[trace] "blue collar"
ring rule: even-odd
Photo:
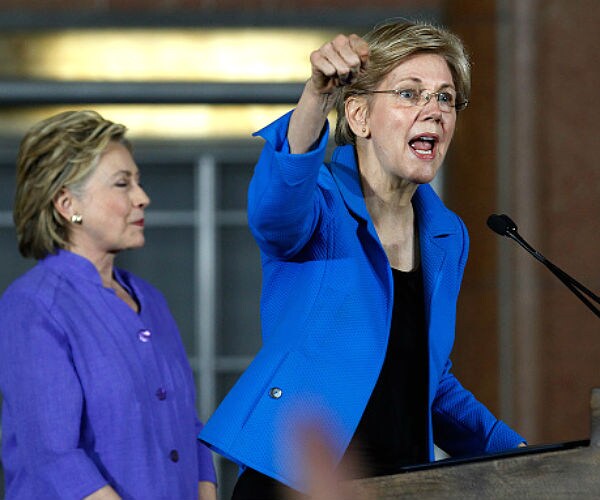
[[[99,272],[90,260],[80,255],[64,249],[57,249],[56,253],[50,254],[40,261],[41,265],[50,269],[56,273],[77,284],[78,281],[84,280],[94,285],[104,288]],[[132,294],[136,296],[138,292],[132,284],[128,273],[115,267],[113,273],[115,280]]]
[[[101,278],[96,268],[91,261],[79,255],[64,249],[57,249],[55,254],[49,254],[40,262],[42,266],[46,267],[61,275],[77,280],[83,279],[96,285],[103,286]]]

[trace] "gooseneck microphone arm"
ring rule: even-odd
[[[515,241],[526,250],[534,257],[543,264],[556,276],[589,308],[600,318],[600,310],[588,299],[590,299],[600,304],[600,298],[576,280],[546,258],[525,241],[518,232],[516,224],[505,214],[498,215],[493,214],[488,217],[487,223],[488,227],[501,236],[505,236]]]

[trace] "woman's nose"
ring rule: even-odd
[[[134,205],[140,207],[147,207],[150,203],[151,201],[149,197],[141,185],[138,184],[137,187],[134,197]]]

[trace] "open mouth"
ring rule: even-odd
[[[435,135],[421,135],[417,136],[409,141],[409,145],[418,157],[425,158],[433,158],[435,155],[435,150],[438,139]]]

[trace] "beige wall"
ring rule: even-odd
[[[595,61],[600,50],[600,2],[593,0],[509,0],[494,3],[468,0],[447,2],[450,25],[461,34],[475,55],[473,106],[462,118],[448,178],[449,203],[467,221],[473,241],[460,307],[459,335],[455,352],[456,372],[474,392],[496,408],[533,442],[553,442],[588,438],[589,434],[589,395],[591,387],[600,386],[600,324],[597,318],[547,270],[513,242],[495,235],[485,227],[485,217],[492,212],[506,212],[517,222],[521,234],[535,248],[597,294],[600,286],[600,163],[595,151],[600,128],[597,118],[600,111],[600,101],[592,97],[600,82],[600,71]]]
[[[534,113],[535,124],[532,136],[537,154],[530,168],[535,169],[538,185],[537,208],[538,228],[535,240],[543,254],[596,293],[600,292],[600,159],[597,153],[600,131],[600,101],[592,96],[600,86],[600,71],[595,61],[600,53],[600,2],[593,0],[578,0],[571,2],[555,0],[541,3],[537,16],[537,34],[538,54],[530,102],[535,101]],[[588,435],[589,428],[587,403],[591,386],[600,386],[600,321],[563,286],[546,273],[540,280],[540,328],[536,333],[538,337],[540,370],[538,387],[540,407],[546,410],[539,420],[540,434],[550,440]]]

